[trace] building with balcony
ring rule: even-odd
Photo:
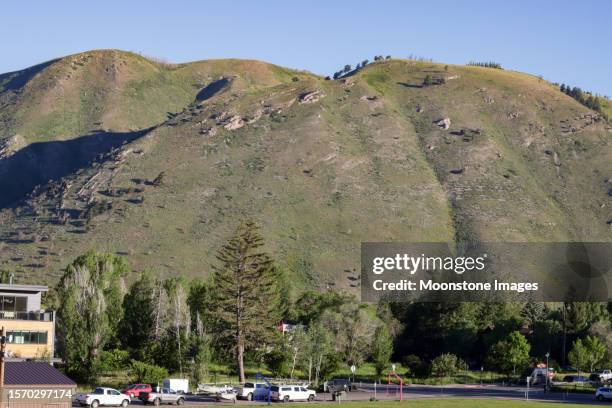
[[[52,359],[54,355],[55,331],[55,316],[53,311],[42,310],[41,303],[42,294],[48,291],[48,286],[12,284],[0,284],[0,327],[4,327],[7,340],[6,353],[8,359]]]

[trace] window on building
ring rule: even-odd
[[[7,331],[7,337],[8,343],[13,344],[46,344],[48,336],[47,332],[31,331]]]
[[[17,296],[0,296],[0,311],[7,312],[27,312],[27,297]]]

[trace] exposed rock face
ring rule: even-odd
[[[18,135],[13,136],[8,138],[0,141],[0,159],[2,159],[10,156],[26,144],[22,136]]]
[[[546,149],[545,152],[546,155],[552,156],[553,162],[554,165],[558,167],[561,166],[561,162],[559,156],[557,152],[549,149]]]
[[[439,128],[446,130],[450,128],[451,122],[450,118],[444,118],[434,122]]]
[[[304,93],[299,96],[299,102],[300,104],[309,103],[313,103],[318,101],[326,95],[323,94],[318,90],[316,91],[308,92]]]
[[[235,130],[240,128],[244,126],[245,124],[244,120],[239,116],[237,115],[233,115],[235,116],[232,116],[224,123],[223,127],[228,130]]]
[[[362,101],[374,101],[378,99],[377,95],[371,96],[364,95],[360,97],[361,102]]]

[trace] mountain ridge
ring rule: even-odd
[[[611,240],[608,187],[612,176],[610,146],[611,127],[602,118],[546,82],[531,75],[493,69],[394,59],[367,65],[350,76],[331,82],[312,74],[259,64],[246,73],[252,62],[218,61],[189,75],[209,75],[181,97],[188,101],[173,113],[161,108],[152,117],[161,121],[127,125],[127,132],[143,132],[132,140],[93,152],[93,162],[72,167],[51,184],[35,178],[33,192],[0,212],[0,266],[16,270],[21,278],[53,281],[69,260],[89,248],[107,249],[130,257],[136,269],[151,268],[162,274],[206,275],[217,249],[242,217],[254,218],[262,225],[269,249],[303,285],[358,287],[360,241],[419,241],[460,242],[466,240],[518,241]],[[42,143],[75,139],[59,133],[50,138],[26,134],[17,151],[27,148],[32,139]],[[25,174],[31,165],[13,168],[0,160],[0,174]],[[229,82],[200,101],[196,95],[219,80]],[[441,83],[424,86],[427,75]],[[122,130],[108,127],[99,137]],[[16,127],[4,127],[0,134],[8,135]],[[0,182],[0,191],[8,191],[8,184]]]

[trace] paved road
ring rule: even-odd
[[[518,400],[525,400],[527,388],[523,387],[506,387],[491,385],[453,385],[441,387],[437,386],[412,385],[403,387],[403,400],[420,399],[457,398],[513,399]],[[531,388],[529,392],[529,401],[567,402],[594,405],[612,405],[609,401],[601,403],[593,400],[593,394],[561,393],[544,393],[541,388]],[[233,402],[216,402],[213,397],[206,396],[186,395],[185,406],[216,406],[220,408],[224,406],[233,406]],[[362,387],[361,391],[354,391],[347,394],[347,401],[367,401],[375,395],[373,387]],[[378,386],[375,397],[380,400],[399,400],[399,390],[397,386],[387,392],[384,386]],[[331,402],[331,394],[326,393],[318,393],[315,402]],[[252,402],[239,400],[235,405],[247,405],[262,406],[262,402],[256,401]],[[131,405],[144,405],[138,400],[133,400]],[[299,404],[308,404],[304,402]]]

